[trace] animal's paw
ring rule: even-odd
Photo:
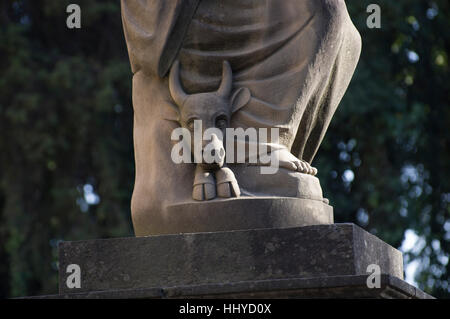
[[[218,196],[223,198],[240,197],[240,189],[238,183],[232,170],[227,167],[220,168],[215,174],[216,178],[217,192]]]
[[[192,196],[194,200],[202,201],[209,200],[216,198],[216,189],[215,182],[214,178],[212,174],[208,172],[203,172],[196,174],[193,187],[193,191]]]

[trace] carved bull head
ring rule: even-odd
[[[250,91],[246,88],[240,88],[231,94],[232,88],[232,71],[230,65],[227,61],[223,62],[222,80],[220,86],[217,91],[211,92],[192,94],[187,94],[182,87],[179,77],[179,61],[175,61],[171,69],[169,81],[169,88],[172,97],[178,107],[178,116],[177,120],[181,126],[193,132],[195,120],[200,120],[202,124],[202,136],[206,129],[214,127],[223,131],[230,125],[230,121],[232,114],[247,104],[251,97]],[[211,140],[202,142],[203,150],[207,147],[212,148],[212,152],[219,155],[213,164],[201,163],[202,167],[212,170],[222,167],[225,157],[225,152],[222,141],[213,134]],[[191,149],[193,149],[193,141],[191,141]]]

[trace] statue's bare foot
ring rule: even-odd
[[[237,181],[233,172],[227,167],[223,167],[215,173],[216,180],[217,192],[218,196],[223,198],[240,197],[240,189]]]
[[[281,167],[290,170],[297,171],[301,173],[309,174],[315,176],[317,173],[317,169],[311,166],[308,162],[301,160],[296,157],[286,149],[281,149],[283,150],[277,150],[279,158],[278,157],[279,163],[279,167]]]
[[[213,176],[210,172],[204,171],[198,164],[195,174],[192,196],[194,200],[203,201],[212,199],[216,198],[216,189],[215,180]]]

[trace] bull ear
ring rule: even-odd
[[[248,103],[251,97],[250,89],[246,88],[238,88],[233,94],[230,100],[231,102],[231,112],[234,113],[240,109]]]

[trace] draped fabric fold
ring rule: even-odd
[[[215,90],[219,86],[223,60],[230,61],[234,75],[234,87],[248,87],[254,97],[242,111],[233,117],[232,127],[282,127],[280,142],[300,158],[311,162],[323,138],[330,121],[348,85],[359,57],[360,47],[360,38],[347,13],[344,1],[340,0],[319,1],[297,0],[202,0],[197,10],[197,0],[122,0],[122,12],[124,28],[133,74],[141,70],[147,74],[158,75],[165,74],[173,58],[178,57],[182,66],[181,79],[187,92],[195,93]],[[194,14],[189,22],[184,21],[187,14]],[[165,66],[161,69],[162,61]]]
[[[350,20],[343,1],[269,0],[209,0],[202,1],[188,29],[179,57],[182,67],[182,82],[189,93],[212,91],[219,85],[222,60],[230,61],[233,71],[235,88],[246,87],[251,90],[252,100],[234,116],[231,123],[233,127],[280,128],[280,143],[292,151],[294,155],[309,162],[313,159],[336,108],[350,80],[359,57],[360,45],[359,35]]]
[[[180,5],[183,0],[121,0],[122,22],[128,49],[132,72],[135,73],[141,70],[147,74],[158,74],[158,66],[169,35],[170,34],[180,12]]]

